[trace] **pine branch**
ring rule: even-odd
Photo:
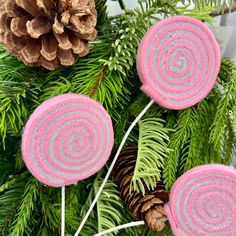
[[[78,222],[80,222],[81,218],[79,214],[79,213],[83,212],[81,210],[84,206],[89,197],[88,187],[94,179],[94,177],[92,177],[81,182],[80,180],[77,184],[78,185],[73,185],[66,188],[66,220],[66,230],[67,234],[72,235],[75,233],[78,227]],[[88,222],[86,226],[85,225],[85,230],[87,233],[89,229],[90,235],[92,235],[97,232],[92,225]]]
[[[219,10],[220,9],[212,11],[210,15],[214,17],[219,16],[221,15],[230,13],[236,11],[236,1],[234,1],[234,3],[229,7],[228,7],[224,5],[225,9],[222,8]],[[232,0],[231,2],[233,2]]]
[[[226,124],[225,135],[224,134],[223,144],[222,163],[226,164],[230,164],[232,161],[233,157],[233,153],[235,149],[236,137],[236,133],[235,131],[233,122],[234,122],[232,113],[230,111],[228,118],[228,120]]]
[[[96,27],[99,33],[101,27],[108,21],[107,3],[107,0],[95,0],[95,4],[98,15],[97,16],[97,27]]]
[[[28,223],[31,222],[35,223],[34,221],[33,212],[37,205],[38,197],[39,199],[39,194],[40,184],[32,177],[31,177],[28,182],[25,188],[25,189],[22,202],[17,214],[10,233],[9,236],[20,236],[24,234],[25,235],[31,235],[32,225]]]
[[[164,171],[163,175],[165,184],[167,189],[169,189],[174,182],[177,177],[177,172],[179,161],[180,154],[180,150],[184,147],[184,145],[188,140],[191,136],[191,135],[195,130],[196,113],[194,108],[189,108],[187,109],[179,112],[179,115],[177,123],[175,127],[173,127],[175,131],[174,132],[170,139],[169,146],[172,150],[166,159]]]
[[[53,232],[56,236],[60,234],[61,212],[61,206],[60,202],[61,197],[61,193],[60,189],[57,189],[46,187],[41,186],[39,196],[40,206],[39,210],[42,217],[41,221],[41,227]]]
[[[200,12],[199,9],[193,9],[189,7],[190,5],[183,6],[179,6],[179,1],[154,0],[142,1],[138,1],[140,7],[133,10],[126,10],[126,13],[121,16],[121,26],[119,27],[118,36],[117,34],[116,39],[112,44],[112,55],[107,59],[101,59],[103,65],[108,66],[110,71],[118,71],[126,76],[128,70],[129,72],[135,63],[136,56],[136,52],[141,40],[151,25],[162,19],[157,17],[157,15],[164,17],[167,17],[173,15],[186,15],[194,17],[200,20],[206,21],[210,23],[214,22],[214,19],[209,15],[213,8],[209,6],[207,7],[204,6]]]
[[[17,150],[15,151],[14,156],[15,164],[15,168],[18,170],[23,170],[21,169],[25,168],[25,164],[22,156],[21,146],[21,142],[18,142],[16,145]]]
[[[229,7],[232,8],[234,1],[235,0],[223,0],[225,1],[219,0],[202,0],[204,1],[200,0],[188,0],[189,3],[193,3],[195,6],[197,8],[202,10],[203,9],[206,7],[211,6],[215,8],[218,12],[220,11],[224,12],[225,10],[228,6],[229,3]]]
[[[10,233],[10,229],[14,219],[16,213],[22,199],[23,194],[25,189],[25,176],[24,174],[19,176],[18,175],[11,178],[8,182],[1,186],[0,199],[0,229],[1,235],[6,236],[4,235],[8,236]]]
[[[35,103],[38,103],[37,93],[39,92],[38,83],[40,80],[36,82],[37,78],[43,77],[40,70],[36,70],[28,68],[18,61],[10,56],[3,52],[2,57],[0,61],[0,122],[0,135],[5,148],[5,139],[8,132],[14,135],[19,135],[22,127],[29,114],[30,110],[29,106]]]
[[[4,159],[0,159],[0,185],[2,181],[1,180],[4,176],[8,176],[14,174],[18,173],[17,172],[16,168],[15,167],[15,161],[11,159],[9,160]]]
[[[149,228],[148,227],[142,226],[137,226],[139,227],[127,228],[123,230],[120,230],[117,235],[120,236],[137,236],[141,235],[145,228]],[[129,211],[125,205],[123,205],[123,206],[120,210],[120,212],[122,216],[122,224],[129,223],[133,221],[134,221],[133,216],[130,211]]]
[[[97,203],[98,231],[99,232],[103,231],[107,229],[115,227],[117,225],[122,223],[122,217],[120,211],[118,209],[123,207],[119,196],[119,191],[118,191],[116,186],[112,181],[108,181]],[[95,186],[95,192],[97,192],[99,188],[102,181],[101,179],[98,183],[95,182],[94,188]]]
[[[150,26],[150,21],[147,17],[134,11],[133,11],[121,16],[121,25],[119,28],[118,34],[115,40],[112,44],[112,53],[109,59],[100,59],[104,66],[108,67],[110,71],[119,71],[121,74],[126,75],[128,70],[129,72],[133,66],[135,62],[136,52],[138,46],[142,38],[146,31]]]
[[[205,140],[209,140],[209,130],[211,123],[212,125],[212,120],[214,117],[214,113],[212,119],[212,114],[210,110],[211,109],[209,105],[209,100],[206,99],[196,105],[196,116],[194,132],[191,132],[191,134],[188,140],[184,145],[183,149],[181,151],[179,164],[178,169],[179,167],[178,174],[180,175],[195,166],[197,166],[205,163],[209,163],[211,160],[206,161],[204,157],[205,144]]]
[[[233,120],[232,129],[234,133],[234,136],[236,136],[236,109],[234,109],[233,112],[233,116],[231,117],[229,118],[231,119],[233,117]]]
[[[97,227],[96,226],[95,232],[100,232],[110,228],[116,227],[115,226],[122,223],[123,218],[120,212],[123,207],[123,205],[119,196],[119,193],[116,186],[113,182],[109,180],[105,186],[105,187],[97,203],[96,207],[96,211],[94,210],[87,223],[86,226],[82,231],[81,235],[89,235],[89,232],[87,231],[89,227],[88,227],[91,221],[95,223]],[[81,211],[81,219],[82,219],[90,205],[100,186],[102,181],[101,174],[102,176],[103,169],[97,176],[94,181],[86,202],[82,208]]]
[[[109,40],[108,43],[106,38],[95,44],[90,53],[89,56],[80,59],[74,66],[69,69],[72,72],[65,78],[62,77],[63,71],[58,70],[49,74],[48,77],[45,89],[46,92],[40,100],[43,100],[49,97],[54,96],[66,92],[70,92],[81,93],[89,96],[93,98],[98,101],[105,106],[108,110],[112,108],[122,107],[127,101],[129,94],[129,92],[125,83],[127,81],[127,77],[124,76],[117,72],[112,73],[108,71],[106,66],[103,66],[101,62],[99,62],[100,59],[105,58],[109,56],[110,46]]]
[[[179,6],[177,10],[177,15],[183,15],[195,18],[201,21],[207,22],[210,23],[214,23],[215,21],[215,20],[210,14],[214,8],[213,6],[207,5],[201,8],[201,11],[199,11],[199,8],[193,8],[189,5],[184,5],[186,6]]]
[[[222,63],[221,71],[219,75],[222,80],[225,81],[223,91],[220,91],[221,95],[220,93],[221,98],[217,106],[217,111],[213,123],[211,127],[210,139],[209,142],[213,144],[214,144],[215,148],[222,148],[222,141],[224,136],[226,136],[226,125],[232,123],[230,122],[229,122],[231,114],[230,113],[231,109],[233,112],[236,108],[235,104],[236,102],[235,98],[236,96],[236,65],[233,66],[231,62],[228,60],[223,60]]]
[[[141,112],[147,105],[150,101],[150,98],[145,95],[146,94],[140,93],[139,93],[137,97],[135,97],[133,102],[132,102],[128,108],[128,111],[133,117],[137,117]],[[161,111],[162,111],[158,105],[152,105],[144,116],[147,117],[155,115],[159,115],[160,116]]]
[[[128,126],[129,122],[129,113],[128,109],[123,109],[119,114],[119,120],[118,118],[114,125],[115,139],[115,146],[119,146],[124,136]],[[128,140],[127,141],[128,143]]]
[[[164,127],[164,120],[154,116],[155,117],[145,118],[139,122],[139,133],[138,148],[137,159],[134,172],[131,183],[134,187],[134,190],[138,192],[142,192],[143,196],[145,193],[145,186],[149,190],[154,190],[157,182],[161,180],[161,172],[164,166],[164,161],[167,156],[171,150],[167,147],[169,139],[168,135],[170,130]]]

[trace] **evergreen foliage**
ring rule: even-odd
[[[21,135],[22,129],[30,115],[39,104],[50,97],[68,92],[87,94],[102,104],[112,117],[115,134],[115,149],[120,142],[129,125],[146,105],[150,99],[139,90],[140,84],[135,68],[135,57],[139,43],[148,28],[162,17],[184,14],[212,23],[214,20],[208,15],[216,6],[219,10],[219,0],[212,1],[208,0],[169,1],[165,0],[138,0],[140,6],[132,11],[127,9],[123,1],[119,0],[124,12],[120,15],[115,17],[109,17],[107,13],[107,0],[95,0],[98,13],[98,39],[91,44],[91,53],[87,56],[78,60],[74,66],[58,69],[52,72],[39,68],[28,68],[7,53],[1,46],[0,51],[0,236],[7,236],[50,236],[60,235],[60,220],[61,194],[60,190],[44,186],[29,174],[22,160],[21,151]],[[163,179],[168,189],[172,186],[177,177],[194,166],[205,163],[230,163],[235,145],[236,129],[236,65],[229,58],[222,61],[218,80],[212,92],[201,102],[195,106],[182,111],[168,111],[157,105],[153,105],[132,132],[127,143],[137,143],[139,148],[135,172],[133,180],[136,190],[144,192],[144,185],[151,189],[155,188],[156,180]],[[99,200],[81,234],[83,236],[90,236],[98,232],[114,226],[132,221],[132,217],[120,200],[118,190],[110,178]],[[98,189],[103,178],[106,166],[97,175],[66,188],[66,235],[73,235],[89,206]],[[116,232],[112,235],[133,236],[172,235],[168,226],[163,232],[157,233],[153,232],[144,226],[133,228]],[[195,4],[195,8],[188,8],[191,1]],[[177,4],[182,1],[182,5]]]
[[[161,171],[164,167],[164,162],[168,155],[171,150],[167,147],[169,139],[169,129],[164,127],[164,121],[158,117],[150,117],[143,119],[139,122],[139,129],[138,148],[137,159],[135,167],[134,174],[132,178],[132,183],[134,186],[134,190],[138,192],[142,192],[143,196],[145,193],[145,186],[149,190],[154,190],[157,182],[161,180]]]
[[[94,226],[94,231],[91,235],[114,227],[117,225],[122,223],[122,216],[120,212],[121,208],[123,208],[123,206],[121,202],[119,197],[119,193],[116,186],[113,182],[109,180],[106,184],[104,189],[96,205],[96,213],[92,214],[89,220],[89,221],[93,221],[97,223]],[[95,196],[98,191],[102,181],[101,175],[102,173],[101,171],[94,180],[93,185],[91,189],[88,197],[87,200],[81,210],[81,214],[80,215],[82,219],[84,215],[85,215],[91,203]],[[89,232],[87,232],[86,227],[85,228],[82,232],[82,234],[87,235],[89,235]],[[89,226],[89,223],[86,225]]]

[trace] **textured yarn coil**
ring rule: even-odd
[[[170,200],[165,206],[165,210],[175,236],[235,236],[236,234],[236,170],[227,166],[214,164],[210,164],[197,167],[187,172],[178,179],[171,189]]]
[[[165,108],[178,110],[186,108],[194,105],[206,97],[211,90],[216,80],[220,65],[220,56],[218,44],[214,36],[207,26],[198,20],[190,17],[182,16],[175,16],[161,21],[152,26],[144,36],[138,49],[137,58],[137,68],[140,79],[143,84],[141,89],[159,104]]]
[[[107,161],[111,152],[114,140],[113,129],[111,119],[107,112],[100,104],[86,96],[74,94],[63,94],[55,97],[44,102],[33,112],[24,129],[22,140],[22,150],[23,158],[30,172],[41,182],[47,185],[55,187],[61,187],[67,185],[74,184],[78,181],[86,178],[92,175],[101,169]]]

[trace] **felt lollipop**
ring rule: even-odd
[[[92,175],[101,169],[108,159],[112,149],[113,143],[113,132],[112,123],[109,115],[100,104],[86,96],[74,94],[66,94],[57,96],[44,102],[33,112],[24,129],[22,140],[22,152],[25,163],[31,173],[41,182],[47,185],[55,187],[60,187],[73,184]]]
[[[206,97],[211,90],[216,80],[220,65],[220,57],[218,44],[214,36],[208,28],[201,22],[192,18],[184,16],[177,16],[163,20],[151,27],[142,40],[138,49],[137,60],[137,68],[140,79],[143,83],[142,90],[160,105],[169,109],[183,109],[194,105]]]
[[[236,235],[236,170],[230,167],[222,165],[211,164],[209,165],[205,165],[194,168],[187,172],[178,179],[171,189],[170,200],[165,206],[165,210],[171,225],[172,230],[176,236],[188,236],[192,235],[197,236],[231,236]]]

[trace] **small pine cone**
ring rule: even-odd
[[[165,189],[162,183],[158,182],[155,191],[150,191],[146,189],[144,197],[141,193],[135,192],[132,185],[131,186],[131,181],[135,167],[137,156],[137,146],[130,146],[123,149],[121,153],[113,170],[113,174],[115,182],[118,186],[120,190],[120,194],[121,198],[125,203],[128,208],[133,214],[135,220],[144,220],[147,225],[152,229],[156,231],[161,231],[165,227],[165,223],[167,220],[164,210],[164,205],[169,199],[169,192],[165,191]]]
[[[88,42],[94,40],[97,34],[95,28],[97,17],[94,0],[0,0],[0,42],[4,44],[9,52],[23,62],[28,66],[42,66],[50,70],[54,70],[62,65],[67,66],[74,64],[77,58],[84,56],[89,52]]]

